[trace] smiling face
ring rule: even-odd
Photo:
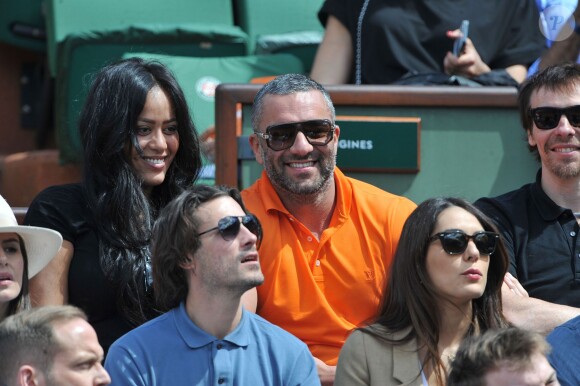
[[[243,225],[240,225],[239,233],[232,240],[224,240],[218,230],[211,231],[200,236],[201,244],[191,259],[194,277],[192,280],[197,280],[199,285],[203,287],[211,293],[217,293],[225,290],[240,295],[249,289],[261,284],[264,279],[260,266],[256,243],[258,238]],[[229,216],[245,216],[244,211],[236,201],[230,197],[221,196],[203,204],[197,210],[196,217],[199,221],[198,233],[204,232],[217,226],[220,219]]]
[[[298,132],[293,146],[288,149],[277,151],[268,148],[265,140],[259,138],[255,135],[250,135],[250,142],[258,162],[263,165],[269,178],[276,190],[288,192],[299,195],[309,195],[318,193],[328,188],[332,182],[333,173],[336,163],[337,148],[340,129],[336,126],[333,138],[326,146],[314,146],[309,143],[302,132]],[[321,119],[333,120],[322,93],[316,90],[306,92],[301,92],[285,95],[268,95],[264,97],[262,117],[258,131],[265,132],[268,126]]]
[[[173,107],[165,92],[159,87],[155,86],[149,92],[143,110],[136,121],[135,135],[142,151],[141,155],[132,145],[130,152],[130,161],[133,169],[142,181],[143,189],[147,192],[164,182],[167,172],[179,149],[179,135]]]
[[[445,298],[460,306],[470,303],[472,299],[478,298],[483,295],[486,285],[490,257],[479,253],[472,239],[468,242],[467,249],[461,254],[449,254],[444,250],[440,240],[437,239],[431,242],[427,251],[426,262],[427,272],[440,297]],[[460,230],[469,235],[485,230],[474,215],[459,207],[453,206],[442,211],[439,215],[433,233],[434,234],[450,230]]]
[[[539,130],[534,123],[531,131],[528,131],[528,143],[532,146],[536,146],[541,159],[543,169],[542,173],[549,173],[558,178],[563,179],[574,178],[580,176],[580,128],[576,128],[572,126],[565,115],[562,115],[558,126],[552,129],[546,130]],[[576,105],[580,105],[580,84],[570,87],[575,92],[567,92],[548,90],[543,88],[539,89],[531,95],[530,102],[530,108],[547,107],[557,107],[561,108]]]
[[[1,248],[0,253],[0,320],[5,316],[7,311],[9,302],[17,298],[22,290],[24,267],[24,261],[20,245],[19,236],[15,233],[0,233],[0,244]]]
[[[54,336],[59,345],[59,349],[53,359],[52,367],[47,375],[47,386],[63,386],[67,385],[84,386],[88,386],[107,385],[112,381],[102,365],[104,353],[98,341],[96,333],[90,324],[80,318],[74,318],[72,319],[54,324]]]

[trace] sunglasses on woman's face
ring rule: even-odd
[[[459,230],[451,230],[435,234],[428,239],[431,242],[439,239],[445,252],[452,255],[464,253],[467,248],[468,242],[472,238],[481,255],[490,255],[495,251],[497,243],[499,239],[499,234],[492,232],[483,231],[474,233],[473,235],[468,235],[464,232]]]
[[[314,146],[323,146],[327,144],[332,140],[335,127],[330,120],[323,119],[315,120],[301,122],[288,123],[277,125],[269,126],[264,133],[255,131],[256,135],[266,140],[267,146],[274,151],[280,151],[290,148],[294,143],[298,132],[302,132],[309,143]]]
[[[530,109],[530,115],[538,129],[545,130],[553,129],[558,126],[562,115],[565,115],[570,125],[580,128],[580,104],[575,106],[572,106],[563,108],[549,107],[541,107]]]
[[[242,224],[252,233],[257,237],[257,247],[259,247],[262,239],[262,232],[261,225],[257,217],[251,213],[243,216],[227,216],[219,220],[217,226],[197,234],[197,237],[213,231],[217,230],[223,239],[227,241],[235,239],[239,233]]]

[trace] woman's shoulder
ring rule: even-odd
[[[46,226],[48,221],[52,222],[57,220],[60,222],[70,222],[65,220],[74,217],[78,221],[85,218],[89,211],[86,200],[82,184],[67,184],[65,185],[59,185],[48,187],[39,193],[28,208],[25,223],[29,225]]]
[[[47,187],[38,194],[33,201],[33,205],[36,202],[44,202],[65,203],[72,204],[85,201],[85,197],[83,185],[79,183],[75,183],[71,184],[57,185]]]
[[[397,345],[404,342],[408,336],[411,328],[406,328],[402,330],[393,330],[381,324],[373,324],[368,326],[356,329],[350,335],[347,340],[363,343],[366,345],[383,346],[390,346]]]

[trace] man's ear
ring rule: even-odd
[[[45,384],[41,380],[42,377],[39,371],[30,365],[22,365],[19,369],[17,375],[17,386],[39,386]]]
[[[263,162],[262,153],[260,150],[259,137],[255,134],[251,134],[249,137],[249,142],[257,162],[263,166]]]
[[[194,257],[192,254],[188,253],[185,261],[179,263],[179,265],[182,269],[187,270],[193,270],[195,273],[195,262]]]

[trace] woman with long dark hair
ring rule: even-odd
[[[62,239],[59,233],[50,229],[30,226],[19,226],[12,210],[4,198],[0,195],[0,321],[9,316],[26,309],[30,308],[29,289],[28,284],[29,278],[37,274],[54,257],[61,245]]]
[[[51,187],[40,193],[31,205],[25,219],[26,224],[40,225],[60,231],[65,241],[57,257],[31,283],[31,292],[37,304],[72,304],[84,309],[97,333],[101,344],[106,350],[113,341],[132,328],[157,315],[153,302],[149,244],[151,229],[160,209],[185,188],[192,185],[197,178],[201,165],[198,139],[183,92],[174,77],[166,67],[157,62],[130,58],[105,67],[95,77],[80,117],[79,125],[84,153],[83,183]]]
[[[389,275],[387,285],[377,318],[371,325],[355,330],[345,343],[339,358],[335,385],[390,385],[445,386],[447,368],[463,338],[493,328],[500,328],[508,325],[502,314],[500,290],[508,264],[508,258],[501,240],[493,223],[476,208],[465,200],[454,198],[434,198],[421,203],[406,221]]]

